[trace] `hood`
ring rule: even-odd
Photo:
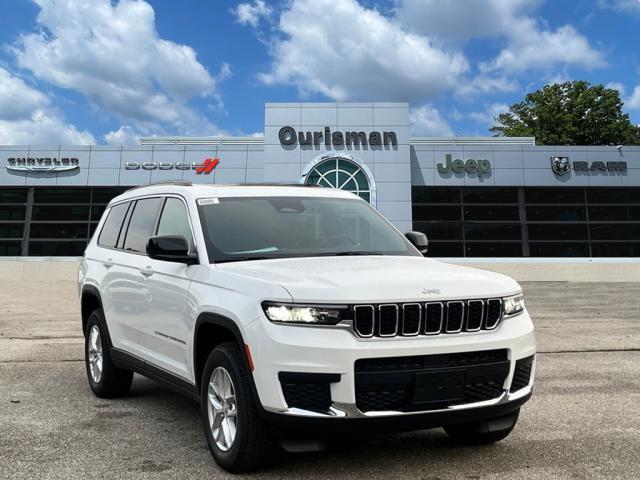
[[[512,279],[502,274],[444,263],[427,258],[392,256],[355,256],[351,257],[323,257],[276,259],[218,264],[218,268],[232,274],[249,277],[279,284],[289,292],[295,302],[332,303],[374,303],[440,300],[504,296],[521,292],[521,287]]]

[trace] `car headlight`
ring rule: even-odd
[[[521,313],[524,309],[524,295],[521,293],[519,294],[503,298],[503,305],[504,313],[505,317],[513,316]]]
[[[262,306],[266,316],[271,321],[277,323],[305,324],[322,325],[335,325],[341,321],[346,308],[345,306],[325,305],[304,305],[264,302]]]

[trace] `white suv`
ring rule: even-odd
[[[443,427],[454,440],[466,443],[488,443],[504,439],[514,427],[521,407],[531,396],[535,363],[535,342],[533,324],[524,306],[521,286],[504,275],[442,263],[424,257],[427,247],[426,236],[413,231],[404,236],[366,202],[352,194],[338,190],[297,186],[217,186],[173,182],[131,189],[111,201],[86,251],[79,273],[87,374],[92,391],[99,397],[115,397],[128,393],[134,371],[162,382],[200,402],[207,442],[214,458],[225,469],[236,472],[257,468],[277,442],[291,451],[314,448],[330,435],[356,431],[396,431]]]

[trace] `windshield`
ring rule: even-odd
[[[420,255],[401,234],[396,231],[385,219],[363,200],[357,199],[310,197],[229,197],[198,200],[198,207],[211,263],[276,258],[345,255]]]

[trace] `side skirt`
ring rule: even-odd
[[[163,369],[156,367],[136,356],[128,353],[116,348],[111,348],[111,354],[112,360],[116,367],[133,371],[162,384],[181,394],[186,396],[200,403],[200,393],[196,386],[181,378]]]

